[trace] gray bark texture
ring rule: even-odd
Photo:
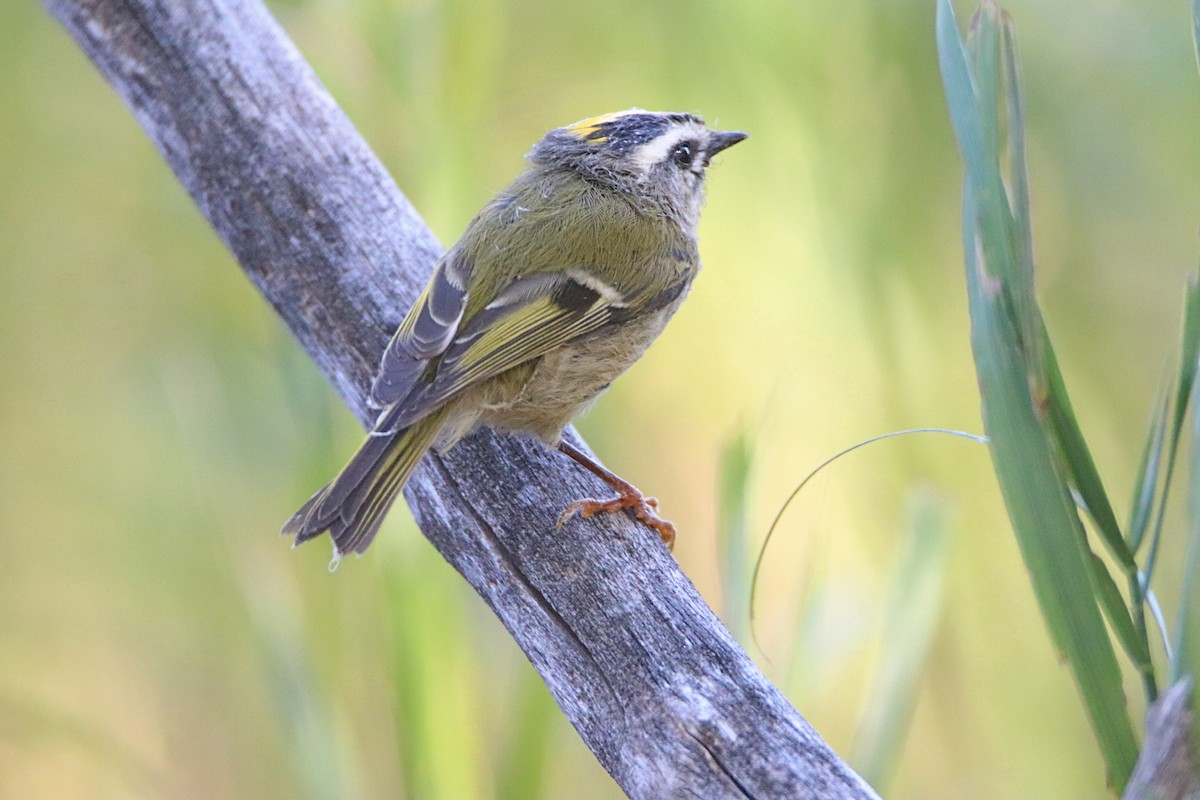
[[[481,431],[445,454],[427,456],[405,493],[423,533],[487,602],[523,649],[584,741],[627,794],[635,798],[873,798],[877,795],[822,740],[736,644],[653,533],[621,515],[569,523],[556,534],[555,517],[572,499],[606,495],[606,488],[561,455],[530,441]],[[292,44],[258,0],[44,0],[46,4],[117,91],[248,275],[361,421],[370,420],[365,397],[386,341],[443,250]]]
[[[1138,762],[1123,795],[1124,800],[1200,800],[1200,767],[1193,738],[1193,716],[1192,705],[1193,681],[1189,678],[1177,682],[1154,703],[1148,711],[1145,736]]]

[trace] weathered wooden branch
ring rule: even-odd
[[[422,531],[495,611],[541,674],[557,701],[601,763],[632,797],[874,798],[875,794],[818,736],[735,643],[651,531],[622,518],[573,522],[556,535],[554,519],[567,502],[605,489],[560,455],[535,443],[482,431],[443,456],[428,456],[405,493]],[[365,394],[386,340],[442,250],[437,242],[259,0],[45,0],[48,7],[117,90],[229,249],[361,421],[368,421]]]
[[[1200,766],[1193,740],[1194,715],[1192,708],[1193,681],[1189,678],[1177,682],[1152,705],[1147,715],[1146,731],[1141,754],[1123,796],[1124,800],[1200,800]]]

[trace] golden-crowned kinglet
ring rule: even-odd
[[[672,545],[675,528],[655,514],[656,503],[561,439],[563,429],[643,353],[678,308],[700,268],[696,227],[704,195],[704,175],[712,156],[747,137],[745,133],[712,131],[696,115],[632,110],[587,119],[549,132],[529,154],[530,167],[473,218],[461,239],[444,256],[386,348],[369,402],[382,410],[372,433],[348,465],[285,524],[283,531],[300,543],[329,530],[336,555],[365,551],[416,464],[430,447],[448,448],[481,423],[500,430],[532,434],[597,474],[619,493],[613,501],[583,500],[567,507],[558,524],[573,514],[630,509]]]

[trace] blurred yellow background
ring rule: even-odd
[[[216,238],[127,111],[59,27],[31,0],[0,3],[0,797],[27,798],[251,797],[614,798],[621,793],[579,741],[505,631],[397,509],[372,552],[329,575],[324,541],[291,551],[277,528],[355,449],[361,432]],[[960,170],[943,103],[933,40],[933,1],[645,2],[294,0],[271,9],[444,244],[452,242],[475,210],[522,168],[522,155],[548,128],[626,106],[691,111],[753,137],[714,164],[700,240],[706,268],[667,334],[579,426],[597,452],[621,474],[658,496],[681,532],[675,555],[709,602],[735,624],[745,598],[722,597],[716,506],[718,454],[739,434],[752,443],[749,544],[756,546],[788,492],[825,457],[870,435],[928,424],[980,432],[959,243]],[[878,660],[888,578],[900,551],[913,494],[932,491],[947,506],[951,528],[941,609],[909,736],[885,795],[892,798],[1104,797],[1104,772],[1073,684],[1049,647],[982,445],[918,435],[856,452],[821,475],[786,514],[766,563],[759,602],[760,664],[839,753],[853,757]],[[1195,265],[1199,190],[1197,78],[1186,2],[1011,2],[1023,55],[1040,293],[1080,419],[1113,495],[1128,498],[1152,395],[1176,339],[1184,276]],[[1172,519],[1160,591],[1171,598],[1183,518]],[[1131,679],[1131,711],[1140,730],[1142,703]]]

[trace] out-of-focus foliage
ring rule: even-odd
[[[0,797],[618,797],[618,792],[560,716],[514,644],[398,511],[369,555],[328,575],[323,544],[292,551],[274,534],[282,521],[356,447],[359,430],[241,274],[109,88],[34,2],[0,3],[0,668]],[[717,457],[737,428],[753,443],[749,538],[756,539],[794,483],[830,453],[886,429],[932,425],[979,431],[979,408],[968,337],[959,227],[960,171],[938,77],[931,2],[524,2],[294,0],[272,10],[445,243],[521,166],[521,154],[550,126],[629,106],[691,110],[753,136],[714,165],[701,237],[707,267],[671,329],[580,426],[610,465],[659,497],[682,533],[675,555],[715,607],[723,605],[717,537]],[[880,629],[912,488],[930,483],[953,507],[942,611],[889,798],[1100,797],[1104,771],[1068,673],[1055,662],[983,449],[936,437],[910,437],[828,469],[788,513],[764,573],[758,609],[768,671],[839,752],[849,753],[879,667]],[[1177,338],[1179,288],[1196,255],[1198,89],[1186,3],[1007,2],[1020,28],[1039,294],[1078,416],[1113,495],[1129,497],[1165,348]],[[1163,598],[1182,552],[1166,537],[1158,561]],[[1141,717],[1137,676],[1124,675],[1135,720]]]

